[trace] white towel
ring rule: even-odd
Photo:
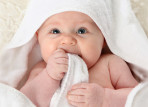
[[[148,81],[144,81],[146,82],[143,82],[134,88],[130,94],[129,95],[127,99],[127,101],[125,105],[125,107],[148,107]]]
[[[36,107],[28,98],[19,91],[14,88],[11,87],[7,85],[3,84],[0,83],[0,107]]]
[[[84,83],[88,82],[88,78],[89,79],[87,67],[85,63],[80,57],[76,55],[68,54],[69,58],[68,67],[68,71],[65,75],[62,81],[61,85],[57,91],[55,93],[52,98],[50,103],[50,107],[72,107],[74,106],[69,105],[66,97],[67,93],[70,89],[72,85],[79,83],[86,82]]]
[[[9,44],[3,50],[0,54],[0,82],[7,84],[13,87],[18,87],[23,80],[24,82],[24,76],[26,76],[27,72],[34,64],[38,62],[41,58],[37,42],[36,41],[35,33],[38,29],[43,23],[46,19],[55,14],[66,11],[74,11],[81,12],[91,17],[102,32],[106,40],[108,46],[112,53],[119,56],[129,63],[131,69],[139,78],[143,79],[148,78],[148,39],[146,35],[135,16],[131,8],[130,0],[31,0],[30,4],[28,8],[25,16],[20,27]],[[29,62],[29,67],[28,65]]]

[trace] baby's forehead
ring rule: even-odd
[[[67,12],[63,12],[55,14],[49,17],[48,18],[43,24],[45,25],[50,24],[58,24],[64,22],[68,22],[66,23],[64,24],[66,24],[69,22],[77,23],[82,24],[82,23],[95,24],[95,23],[92,18],[88,16],[88,15],[81,12],[71,11],[65,11]]]

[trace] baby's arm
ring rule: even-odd
[[[120,58],[119,57],[114,55],[110,55],[109,62],[108,61],[109,65],[109,69],[111,77],[111,80],[113,85],[115,89],[127,88],[131,88],[135,87],[138,83],[133,76],[128,66],[125,62],[125,61]]]
[[[41,62],[37,64],[31,71],[28,79],[26,83],[20,90],[23,94],[24,93],[37,107],[48,107],[50,102],[50,100],[52,96],[56,90],[59,86],[60,81],[55,80],[50,77],[45,70],[45,66],[44,62]]]
[[[67,72],[68,66],[68,57],[64,50],[59,49],[53,53],[49,58],[47,64],[43,62],[37,64],[31,72],[28,80],[26,84],[22,87],[20,91],[24,93],[37,107],[49,107],[52,96],[56,90],[58,87],[59,89],[60,82],[61,80],[64,76],[65,72]]]
[[[108,104],[104,106],[111,107],[109,106],[114,107],[124,107],[127,97],[129,93],[138,83],[134,78],[127,64],[122,59],[117,56],[113,55],[108,56],[109,58],[108,67],[110,74],[111,81],[113,86],[114,86],[115,90],[113,89],[105,88],[105,97],[106,103],[103,104]]]
[[[30,81],[36,77],[39,73],[43,71],[43,70],[46,66],[46,63],[43,61],[41,61],[35,65],[30,72],[29,76],[26,83],[30,82]]]
[[[67,96],[68,100],[68,102],[72,105],[79,107],[79,106],[90,107],[124,107],[127,97],[130,91],[138,84],[137,82],[132,75],[130,70],[125,62],[120,58],[114,55],[111,55],[107,54],[109,55],[104,55],[93,68],[89,71],[91,74],[91,79],[90,83],[83,83],[74,85],[69,92]],[[95,81],[93,76],[95,76]],[[103,81],[103,85],[102,83]]]

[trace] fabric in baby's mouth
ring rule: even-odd
[[[69,91],[72,86],[73,85],[79,83],[86,82],[84,83],[88,82],[89,77],[88,72],[87,66],[86,65],[84,61],[79,56],[74,54],[70,54],[68,53],[69,60],[68,65],[68,70],[63,79],[61,83],[61,85],[54,94],[52,98],[50,103],[50,107],[74,107],[69,104],[68,103],[66,96],[68,91]]]

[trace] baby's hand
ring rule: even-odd
[[[94,83],[82,83],[74,85],[73,85],[71,90],[68,92],[67,96],[69,104],[70,104],[76,107],[102,107],[103,102],[104,98],[104,89],[100,86]]]
[[[60,80],[64,77],[65,73],[66,71],[67,73],[68,67],[68,56],[65,52],[64,50],[60,49],[57,50],[52,54],[48,60],[47,64],[46,69],[50,77],[56,80]]]

